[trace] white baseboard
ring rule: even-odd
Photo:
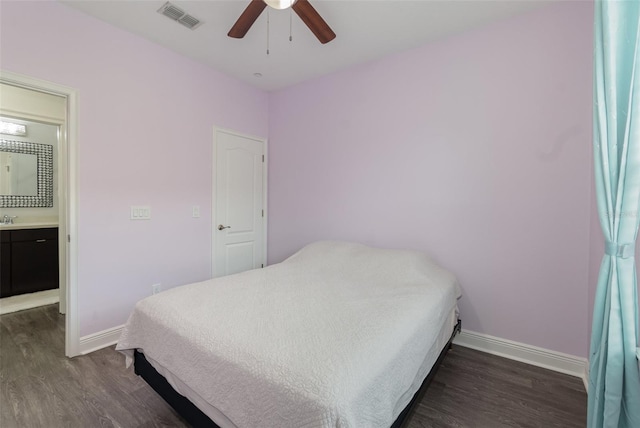
[[[1,315],[24,310],[46,305],[54,304],[59,302],[59,289],[52,289],[43,291],[8,297],[0,299],[0,315]]]
[[[588,360],[586,360],[585,365],[583,377],[582,377],[585,388],[585,390],[588,394],[589,386],[589,375],[590,365]]]
[[[79,346],[80,354],[87,354],[112,345],[116,344],[125,325],[121,325],[99,332],[81,337]]]
[[[453,343],[462,346],[547,369],[577,377],[582,379],[586,390],[588,386],[588,360],[583,358],[550,350],[466,330],[462,330],[460,334],[456,336]]]

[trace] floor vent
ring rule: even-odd
[[[200,20],[188,14],[183,10],[167,1],[157,12],[183,25],[188,28],[193,30],[203,23]]]

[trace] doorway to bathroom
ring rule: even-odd
[[[22,131],[23,135],[12,134],[3,129],[0,151],[5,151],[5,169],[28,169],[28,161],[34,160],[37,164],[35,171],[35,189],[20,186],[14,183],[18,193],[36,193],[32,195],[5,195],[11,186],[5,183],[5,192],[0,197],[0,222],[13,223],[0,226],[3,237],[3,251],[8,248],[16,252],[16,257],[11,257],[12,278],[19,278],[22,286],[26,285],[28,293],[23,293],[17,288],[11,291],[11,297],[1,299],[0,310],[5,312],[14,308],[22,309],[59,302],[59,313],[65,315],[65,355],[77,356],[79,345],[76,304],[76,264],[75,163],[75,139],[76,95],[73,89],[21,75],[0,70],[0,116],[3,122],[8,123]],[[23,269],[17,258],[27,259],[31,257],[43,258],[46,262],[30,268],[28,259]],[[58,289],[51,289],[50,277],[52,273],[57,276]],[[51,151],[51,172],[45,161],[47,149]],[[57,258],[57,263],[47,263],[52,254]],[[51,180],[50,187],[46,188],[47,180]],[[35,159],[29,159],[32,153]]]

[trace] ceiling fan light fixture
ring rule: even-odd
[[[264,0],[265,3],[272,8],[280,10],[286,9],[292,7],[293,5],[297,0]]]
[[[308,0],[251,0],[247,6],[228,33],[229,37],[240,39],[244,37],[263,11],[267,6],[278,9],[292,8],[309,29],[322,44],[328,43],[337,36],[315,9]]]

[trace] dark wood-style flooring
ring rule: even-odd
[[[0,316],[0,428],[59,427],[187,427],[186,423],[149,387],[130,370],[124,369],[124,358],[111,347],[71,359],[64,357],[64,317],[58,314],[57,305],[53,305]],[[586,396],[581,379],[568,376],[461,347],[454,346],[445,359],[433,382],[410,419],[408,428],[463,427],[495,428],[506,427],[584,427],[586,423]]]

